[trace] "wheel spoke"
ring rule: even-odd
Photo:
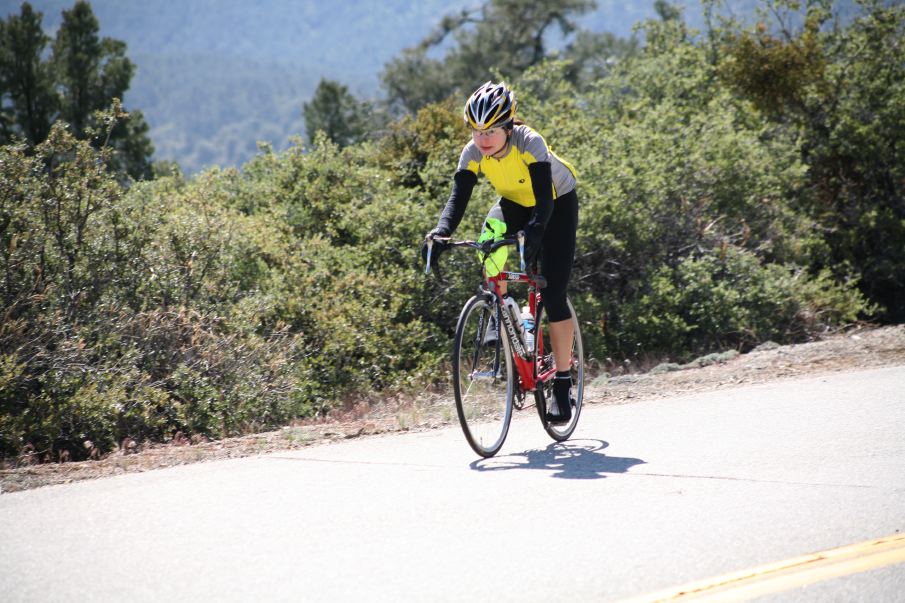
[[[492,328],[491,316],[496,310],[496,306],[484,297],[474,297],[463,310],[457,328],[453,361],[453,373],[457,410],[465,436],[474,450],[482,456],[491,456],[499,450],[506,436],[511,415],[514,377],[513,368],[508,349],[499,337],[488,339],[488,330]]]

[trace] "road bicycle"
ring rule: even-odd
[[[427,238],[427,274],[430,270],[433,240],[445,241],[448,247],[478,249],[483,260],[505,245],[518,245],[521,272],[502,271],[490,278],[485,271],[478,293],[466,302],[460,314],[455,331],[452,360],[453,385],[458,418],[467,441],[475,452],[485,458],[493,457],[501,448],[507,436],[513,411],[536,406],[545,431],[556,441],[566,441],[576,428],[582,405],[584,378],[584,354],[578,321],[571,301],[567,299],[573,330],[570,367],[573,397],[572,418],[567,424],[555,425],[547,421],[547,404],[555,404],[552,391],[556,368],[548,337],[549,323],[544,308],[541,289],[547,285],[544,276],[525,270],[523,233],[517,237],[485,242],[450,240],[444,237]],[[500,283],[527,285],[527,316],[533,317],[533,325],[520,329],[521,317],[513,314],[511,301],[507,304],[500,287]]]

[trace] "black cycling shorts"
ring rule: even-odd
[[[576,246],[576,234],[578,222],[578,200],[575,190],[553,200],[553,211],[545,230],[540,257],[540,273],[547,279],[547,286],[542,289],[543,302],[550,322],[556,322],[569,319],[571,315],[566,302],[566,291],[573,265]],[[488,216],[498,216],[501,212],[506,226],[506,232],[509,236],[524,229],[533,214],[534,208],[525,207],[502,197],[499,202],[490,210]]]

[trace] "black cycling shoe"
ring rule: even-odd
[[[558,371],[554,381],[552,400],[553,404],[549,404],[546,416],[547,422],[555,426],[567,425],[571,421],[573,401],[571,394],[571,376],[569,372],[559,373]],[[557,412],[550,412],[554,410]]]

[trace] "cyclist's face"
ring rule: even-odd
[[[500,127],[496,127],[485,130],[472,130],[473,139],[480,152],[485,156],[490,156],[498,153],[503,150],[507,142],[507,129]]]

